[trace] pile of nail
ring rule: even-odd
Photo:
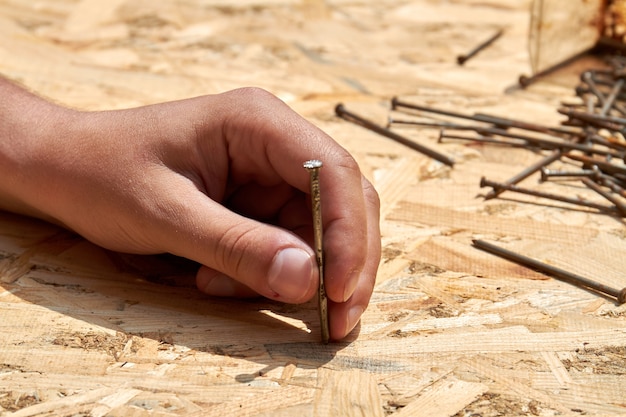
[[[619,56],[605,57],[606,69],[584,71],[581,75],[581,84],[575,88],[577,98],[575,103],[563,103],[558,112],[568,117],[560,126],[548,126],[481,113],[470,115],[407,102],[396,98],[391,100],[391,109],[412,116],[408,119],[389,118],[388,126],[383,127],[347,111],[343,105],[337,105],[336,114],[343,118],[375,131],[408,146],[415,142],[390,130],[393,125],[406,125],[440,129],[439,142],[461,141],[527,149],[541,155],[538,161],[504,182],[498,182],[483,178],[479,186],[492,188],[484,197],[491,200],[505,192],[513,192],[590,208],[598,212],[626,218],[626,87],[626,58]],[[521,187],[520,182],[536,174],[539,184],[550,181],[571,185],[561,193],[546,192],[534,187]],[[412,148],[452,167],[453,160],[440,152],[421,146]],[[579,195],[568,195],[578,187],[571,187],[573,181],[579,182],[600,196],[592,201]],[[552,164],[558,165],[560,169],[551,169]]]

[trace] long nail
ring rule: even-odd
[[[575,88],[575,94],[581,97],[587,95],[591,97],[595,96],[588,87],[585,87],[584,85],[580,85]],[[622,91],[617,96],[617,100],[626,100],[626,93]]]
[[[586,71],[581,74],[581,79],[588,87],[591,93],[596,96],[601,105],[604,106],[606,99],[604,94],[599,90],[593,77],[593,73],[590,71]]]
[[[454,123],[443,122],[427,121],[409,120],[399,119],[395,119],[390,116],[388,118],[388,126],[395,125],[407,125],[424,127],[439,128],[443,128],[457,130],[476,130],[477,126],[462,125]]]
[[[620,113],[622,114],[626,114],[626,108],[612,99],[611,105],[607,106],[607,102],[613,92],[609,92],[609,96],[607,96],[600,90],[599,86],[602,85],[611,87],[614,91],[616,82],[613,71],[590,70],[581,74],[581,80],[586,83],[590,92],[597,97],[598,100],[603,109],[606,107],[605,114],[612,107]],[[616,94],[617,98],[621,95],[620,91],[623,84],[619,88]],[[602,75],[604,77],[598,77],[598,75]]]
[[[615,209],[612,207],[587,201],[577,198],[572,198],[560,195],[530,189],[511,184],[498,183],[487,179],[483,177],[480,182],[480,187],[489,187],[499,191],[509,191],[538,197],[572,204],[596,209],[605,212],[610,212],[614,213]]]
[[[503,185],[508,186],[514,185],[529,177],[538,171],[543,167],[561,158],[565,153],[561,150],[557,150],[526,168],[514,176],[502,183]],[[485,201],[496,197],[506,190],[505,188],[501,187],[497,189],[495,188],[484,196]]]
[[[499,117],[481,113],[476,113],[473,117],[477,120],[493,124],[501,128],[514,128],[552,135],[572,137],[573,136],[580,136],[581,132],[571,129],[567,129],[560,127],[554,127],[541,125],[536,123],[532,123],[514,119]]]
[[[522,140],[533,146],[551,150],[557,149],[568,150],[566,151],[577,150],[586,153],[613,157],[623,159],[626,155],[625,153],[613,150],[606,150],[579,143],[566,141],[558,141],[538,138],[526,135],[511,133],[505,130],[494,128],[478,128],[472,129],[478,133],[489,135],[495,135]]]
[[[608,114],[609,111],[613,106],[618,95],[621,91],[623,87],[624,83],[624,79],[619,79],[614,85],[601,110],[600,114],[604,115]]]
[[[502,28],[491,37],[474,48],[466,54],[457,56],[457,63],[462,66],[468,60],[490,45],[494,42],[505,32]]]
[[[626,217],[626,204],[617,197],[606,191],[600,187],[597,183],[592,180],[588,178],[582,178],[581,180],[583,184],[600,195],[613,204],[622,217]]]
[[[580,162],[588,166],[592,166],[596,165],[602,172],[614,176],[622,175],[626,175],[626,168],[622,165],[613,164],[604,160],[602,160],[583,155],[569,153],[565,155],[568,159],[571,159]]]
[[[593,177],[597,177],[601,174],[598,168],[592,169],[573,171],[551,170],[545,167],[541,167],[541,176],[540,181],[543,182],[547,181],[551,178],[579,178],[584,177],[588,178]]]
[[[438,138],[438,142],[441,143],[446,139],[459,140],[464,141],[493,144],[511,147],[524,148],[528,148],[528,144],[521,142],[514,142],[506,140],[496,139],[492,137],[480,135],[476,136],[465,136],[450,134],[445,131],[445,129],[441,129]]]
[[[593,143],[598,144],[617,151],[622,151],[622,152],[626,151],[626,144],[619,142],[615,140],[608,140],[601,136],[597,134],[589,134],[588,137],[589,141]]]
[[[394,97],[391,101],[391,106],[394,111],[400,108],[404,108],[456,118],[491,124],[503,129],[510,128],[515,128],[553,135],[569,135],[578,136],[580,133],[570,129],[565,129],[557,127],[550,127],[514,119],[506,118],[485,114],[479,113],[471,115],[440,109],[428,106],[424,106],[404,101]]]
[[[521,75],[518,80],[519,85],[521,88],[525,88],[537,81],[543,77],[552,73],[568,65],[580,57],[584,53],[581,53],[558,63],[535,74],[531,76]]]
[[[339,104],[335,107],[335,111],[338,116],[346,120],[354,123],[380,134],[434,159],[445,164],[446,165],[453,166],[455,161],[451,158],[429,148],[419,144],[392,131],[364,118],[346,110],[343,104]]]
[[[473,116],[467,115],[461,113],[439,109],[427,106],[422,106],[417,104],[411,103],[406,102],[401,100],[394,96],[391,101],[391,106],[392,110],[396,110],[399,108],[407,108],[415,110],[424,111],[430,113],[442,115],[452,117],[465,119],[474,120]]]
[[[571,117],[587,122],[604,122],[615,126],[617,130],[623,129],[626,124],[626,118],[605,115],[603,114],[596,114],[568,109],[558,109],[558,112],[567,116]]]
[[[600,181],[604,186],[608,188],[613,192],[619,195],[624,198],[626,198],[626,190],[622,184],[619,184],[617,179],[613,177],[602,174],[600,176]]]
[[[318,299],[322,342],[326,344],[329,342],[330,337],[328,315],[328,302],[325,288],[324,269],[323,232],[323,228],[321,208],[321,196],[319,178],[319,172],[323,164],[318,160],[310,160],[303,164],[304,168],[308,170],[310,174],[310,184],[312,207],[314,239],[314,248],[319,271],[319,276]]]
[[[473,245],[478,248],[532,269],[574,285],[580,288],[588,289],[616,298],[619,304],[626,303],[626,288],[618,290],[597,282],[580,276],[564,270],[503,248],[481,240],[473,240]]]
[[[585,112],[580,112],[575,110],[562,108],[557,110],[560,113],[566,115],[571,119],[578,120],[584,123],[584,124],[593,126],[597,128],[602,128],[624,134],[626,133],[626,119]]]

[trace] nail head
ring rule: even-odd
[[[323,165],[322,161],[314,159],[313,160],[309,160],[305,162],[304,161],[303,167],[308,170],[321,168]]]

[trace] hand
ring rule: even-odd
[[[380,258],[379,206],[377,194],[346,150],[271,94],[251,87],[226,93],[120,111],[75,112],[26,95],[20,96],[32,109],[35,103],[38,110],[37,123],[20,122],[25,135],[22,152],[7,151],[19,167],[28,168],[28,175],[13,174],[0,194],[4,206],[59,222],[97,244],[110,249],[133,253],[154,253],[169,252],[202,263],[195,279],[200,290],[216,296],[261,296],[289,303],[305,302],[315,295],[319,277],[311,244],[312,238],[308,172],[301,165],[308,159],[321,159],[324,164],[320,174],[324,228],[324,242],[331,339],[341,339],[354,328],[370,299]],[[0,131],[15,122],[20,113],[0,108]]]

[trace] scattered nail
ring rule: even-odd
[[[618,290],[597,282],[580,276],[548,264],[536,260],[484,241],[480,240],[473,240],[473,245],[478,248],[519,264],[579,287],[616,298],[618,303],[622,304],[626,303],[626,288]]]
[[[380,134],[419,152],[447,165],[452,167],[455,161],[451,158],[429,148],[417,143],[373,122],[346,110],[343,104],[339,104],[335,107],[335,111],[338,116],[346,120],[354,123]]]
[[[457,64],[462,65],[466,62],[471,58],[489,46],[494,42],[500,37],[501,37],[505,30],[500,29],[493,35],[488,39],[474,48],[468,53],[463,55],[459,55],[457,58]]]
[[[561,158],[564,154],[562,150],[557,150],[533,164],[514,176],[502,183],[502,185],[509,186],[514,185],[529,177],[538,171],[543,167]],[[496,197],[506,190],[503,186],[498,188],[494,188],[484,196],[485,201]]]
[[[615,209],[612,207],[592,202],[578,198],[574,198],[522,187],[512,184],[499,183],[494,181],[488,180],[483,177],[480,182],[480,187],[490,187],[497,191],[509,191],[543,198],[567,203],[596,209],[605,212],[610,212],[614,213]]]

